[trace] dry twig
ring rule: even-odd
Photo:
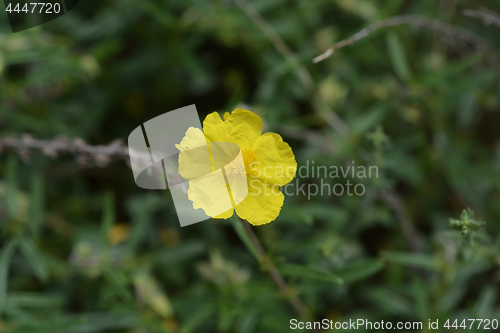
[[[311,319],[311,316],[308,310],[303,304],[298,297],[292,294],[286,282],[274,265],[271,260],[268,256],[258,238],[248,222],[241,219],[239,220],[243,225],[244,229],[257,251],[259,256],[259,260],[269,271],[271,276],[277,285],[279,289],[284,296],[289,298],[289,302],[302,319],[307,320]]]
[[[403,15],[376,22],[363,29],[350,37],[337,43],[322,54],[313,59],[313,63],[317,63],[324,60],[332,55],[336,51],[341,48],[348,46],[366,37],[372,33],[380,29],[405,24],[409,24],[419,28],[426,28],[456,39],[471,45],[474,45],[477,50],[485,52],[491,51],[487,42],[469,30],[459,27],[440,21],[417,15]]]
[[[494,25],[498,27],[500,27],[500,14],[497,13],[487,9],[487,8],[482,7],[478,10],[466,9],[461,13],[466,16],[481,19],[485,25]]]
[[[393,211],[397,218],[400,222],[402,232],[405,239],[406,239],[411,250],[415,252],[420,252],[422,248],[422,239],[420,235],[415,228],[406,208],[405,207],[403,202],[397,192],[391,189],[379,191],[379,196]]]
[[[83,139],[77,138],[71,140],[63,136],[50,140],[42,140],[36,139],[24,133],[20,138],[5,137],[0,140],[0,151],[7,150],[15,150],[24,161],[28,161],[33,150],[39,150],[46,155],[54,158],[60,155],[68,154],[72,155],[76,155],[79,164],[84,165],[94,162],[98,167],[105,167],[114,159],[129,161],[129,153],[127,148],[120,139],[114,141],[107,145],[98,145],[96,146],[87,144]]]

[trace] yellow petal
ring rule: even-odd
[[[213,142],[209,144],[210,149],[210,153],[213,165],[213,169],[216,170],[220,169],[231,163],[238,156],[240,152],[238,145],[230,142]],[[241,163],[242,167],[244,167],[243,161]]]
[[[208,115],[203,124],[203,131],[208,142],[231,142],[237,144],[242,150],[251,148],[254,143],[261,134],[263,125],[262,120],[259,116],[249,111],[237,108],[230,114],[226,112],[224,115],[224,121],[220,118],[219,114],[215,112]]]
[[[233,214],[234,212],[234,208],[232,208],[227,211],[219,215],[215,216],[212,217],[215,219],[226,219],[230,218]]]
[[[284,196],[281,192],[278,185],[273,185],[263,182],[259,179],[254,179],[250,178],[248,185],[248,195],[240,204],[236,205],[236,212],[238,216],[255,226],[266,224],[275,220],[279,214],[284,201]]]
[[[203,133],[201,129],[192,127],[189,127],[185,134],[185,135],[180,143],[181,144],[176,144],[177,149],[181,150],[179,151],[184,151],[188,149],[192,149],[198,147],[206,145],[207,143]]]
[[[189,181],[188,197],[193,203],[193,209],[202,209],[206,215],[216,218],[226,218],[226,217],[230,210],[232,215],[233,206],[229,191],[223,175],[222,170],[218,170],[202,177]]]
[[[269,132],[259,137],[252,148],[258,161],[252,167],[257,170],[257,177],[266,182],[282,186],[288,183],[294,178],[297,167],[297,164],[292,150],[288,144],[284,142],[281,136],[275,133]]]
[[[179,167],[178,171],[181,176],[187,180],[189,180],[201,177],[213,171],[209,152],[210,152],[207,142],[203,133],[199,128],[189,127],[185,134],[185,135],[180,144],[176,144],[176,146],[180,151],[178,158]]]
[[[232,142],[229,137],[225,122],[222,120],[217,112],[213,112],[206,117],[203,123],[203,131],[208,142]]]
[[[242,150],[251,148],[254,143],[262,133],[263,124],[261,118],[254,113],[243,109],[236,108],[230,115],[230,117],[226,120],[228,127],[228,132],[231,138],[230,142],[238,144]]]
[[[205,144],[205,146],[198,147],[191,149],[187,149],[180,152],[178,159],[179,166],[178,171],[183,178],[187,180],[193,180],[204,176],[211,173],[213,171],[209,146]]]

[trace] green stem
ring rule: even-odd
[[[271,260],[268,256],[258,238],[250,225],[247,221],[240,219],[245,231],[249,237],[253,245],[257,251],[258,257],[259,262],[270,272],[271,276],[277,285],[280,291],[288,300],[292,306],[302,319],[307,320],[311,318],[311,316],[308,310],[297,296],[292,293],[288,285]]]

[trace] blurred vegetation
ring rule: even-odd
[[[500,3],[486,0],[322,0],[310,1],[260,0],[250,1],[310,71],[319,97],[347,123],[351,130],[347,136],[338,135],[313,108],[297,73],[297,65],[287,60],[233,0],[168,0],[82,0],[72,12],[42,26],[12,34],[5,14],[0,14],[0,136],[18,137],[25,132],[43,140],[62,135],[101,145],[121,137],[124,141],[135,127],[152,117],[194,103],[202,117],[213,111],[230,111],[238,105],[252,110],[264,118],[265,130],[280,133],[292,147],[300,166],[311,160],[317,165],[373,165],[379,168],[379,178],[350,180],[366,185],[365,196],[288,196],[278,220],[255,230],[269,256],[316,319],[344,320],[363,318],[374,321],[419,321],[473,318],[499,318],[500,210],[500,104],[498,59],[499,29],[461,14],[462,9],[483,6],[500,13]],[[28,161],[10,150],[0,152],[1,237],[0,262],[0,332],[75,333],[106,332],[286,332],[296,313],[240,238],[243,234],[233,228],[235,221],[208,221],[180,229],[169,191],[147,191],[137,187],[126,163],[116,162],[104,168],[80,168],[71,155],[54,158],[33,151]],[[374,22],[400,14],[422,15],[471,30],[491,45],[487,53],[430,30],[403,25],[380,30],[315,65],[311,60],[339,41]],[[396,209],[379,197],[387,189],[396,192],[416,231],[405,235]],[[420,251],[412,251],[408,237],[421,239]],[[310,177],[299,182],[319,183]]]

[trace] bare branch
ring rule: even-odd
[[[422,239],[420,235],[414,227],[413,223],[403,202],[399,195],[396,191],[390,189],[379,191],[379,196],[394,212],[401,225],[401,230],[404,237],[409,244],[410,249],[415,252],[419,252],[422,247]]]
[[[51,140],[42,140],[36,139],[27,134],[23,134],[20,138],[6,137],[0,139],[0,152],[7,150],[12,150],[16,152],[23,161],[28,162],[34,150],[40,150],[44,155],[55,158],[61,155],[74,155],[76,163],[72,162],[71,167],[64,170],[63,175],[94,167],[106,167],[114,160],[123,160],[130,166],[129,149],[123,143],[121,139],[115,140],[107,145],[99,145],[95,146],[87,144],[82,138],[70,139],[64,136],[57,137]]]
[[[44,154],[53,158],[65,154],[76,155],[78,162],[83,165],[94,162],[98,166],[103,167],[110,163],[112,159],[129,160],[129,155],[128,148],[123,144],[122,140],[116,140],[107,145],[90,145],[80,138],[70,140],[65,137],[59,137],[52,140],[42,140],[36,139],[24,133],[20,138],[5,137],[0,140],[0,152],[7,149],[15,150],[24,161],[28,160],[32,150],[39,150]]]
[[[281,293],[285,296],[289,298],[289,302],[298,314],[305,320],[311,319],[311,315],[308,310],[297,296],[292,294],[288,285],[282,276],[276,268],[272,261],[267,254],[255,233],[248,222],[240,218],[239,219],[243,226],[245,231],[258,252],[258,256],[259,262],[265,266],[265,268],[269,270],[271,276],[277,285]]]
[[[483,7],[482,7],[478,10],[466,9],[462,12],[464,16],[466,16],[481,19],[485,25],[489,26],[490,25],[494,25],[498,27],[500,27],[500,15],[497,13],[487,9]]]
[[[71,155],[75,156],[75,160],[56,167],[48,172],[48,176],[55,177],[53,176],[62,177],[87,169],[95,167],[107,167],[111,162],[124,160],[130,168],[130,157],[129,153],[133,155],[135,159],[144,161],[145,165],[148,165],[147,171],[151,172],[160,170],[164,170],[173,177],[175,182],[183,182],[182,177],[174,171],[167,163],[160,165],[155,163],[151,163],[151,154],[138,151],[126,146],[121,139],[117,139],[106,145],[90,145],[80,138],[70,140],[64,136],[56,138],[52,140],[39,140],[25,134],[19,138],[5,137],[0,140],[0,153],[5,150],[12,150],[16,151],[20,158],[25,162],[29,161],[31,154],[33,150],[39,150],[44,154],[50,157],[55,158],[61,155]],[[182,191],[187,191],[183,186]]]
[[[486,41],[469,30],[436,20],[421,16],[415,15],[403,15],[376,22],[363,29],[350,37],[337,43],[322,54],[313,59],[313,63],[317,63],[324,60],[332,55],[336,51],[341,48],[348,46],[366,37],[372,33],[380,29],[405,24],[409,24],[419,28],[426,28],[456,39],[471,45],[474,45],[477,50],[486,52],[491,51],[489,46]]]

